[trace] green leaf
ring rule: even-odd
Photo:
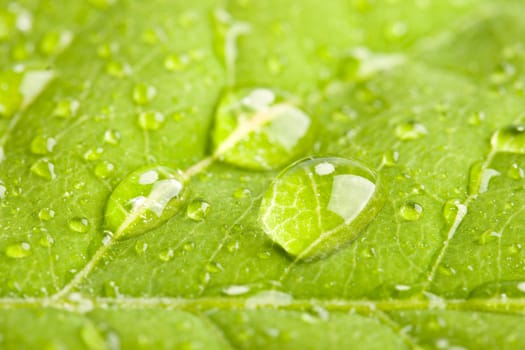
[[[488,0],[443,1],[335,0],[131,1],[131,0],[54,1],[49,0],[0,1],[0,349],[520,349],[525,347],[525,250],[523,125],[525,7],[521,0]],[[385,204],[353,241],[330,247],[330,254],[309,262],[291,257],[266,234],[257,216],[265,193],[280,171],[299,157],[335,157],[353,160],[375,171],[384,186]],[[127,240],[104,231],[117,231],[130,213],[118,216],[114,224],[104,218],[109,199],[122,199],[121,205],[138,194],[120,190],[138,169],[160,165],[182,170],[189,192],[187,203],[150,225],[137,218],[141,233],[128,231]],[[311,118],[314,132],[289,153],[278,153],[287,142],[297,141],[295,124],[272,123],[290,113],[240,123],[232,115],[215,114],[226,91],[261,88],[288,93],[282,96],[285,105]],[[271,151],[260,168],[254,160],[258,151]],[[271,135],[292,135],[277,145]],[[311,228],[302,218],[296,224]]]

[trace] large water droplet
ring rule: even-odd
[[[54,170],[54,164],[49,161],[48,159],[44,158],[37,160],[30,168],[31,172],[40,177],[47,180],[53,180],[56,176]]]
[[[263,88],[232,90],[223,95],[216,112],[213,140],[215,152],[224,161],[241,167],[258,170],[279,168],[294,160],[308,149],[311,143],[313,130],[311,117],[292,103],[290,99],[286,99],[269,89]]]
[[[29,243],[25,242],[20,242],[22,243],[19,243],[8,245],[5,251],[6,255],[11,258],[24,258],[29,256],[32,254],[31,250],[31,246]]]
[[[290,166],[280,173],[270,186],[263,198],[259,214],[262,227],[266,234],[290,254],[299,258],[309,258],[322,256],[357,238],[367,224],[374,219],[383,205],[384,197],[380,190],[378,179],[375,173],[359,163],[341,158],[320,158],[300,161]]]
[[[525,154],[525,125],[512,125],[505,128],[499,130],[494,133],[491,138],[491,145],[494,151],[499,152],[513,153],[520,154]]]
[[[469,184],[468,189],[470,195],[475,195],[483,193],[487,191],[489,186],[490,181],[493,177],[501,175],[496,169],[487,168],[483,162],[475,162],[471,167],[469,175]]]
[[[186,199],[187,190],[184,177],[180,171],[158,165],[153,165],[136,170],[125,178],[115,189],[110,196],[106,207],[105,220],[107,229],[115,233],[116,238],[133,236],[141,234],[161,225],[178,212]]]
[[[188,204],[187,209],[187,217],[195,221],[202,221],[206,217],[208,213],[210,208],[210,204],[204,200],[202,199],[194,199]]]

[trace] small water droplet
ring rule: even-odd
[[[95,166],[94,172],[97,177],[101,179],[105,179],[111,176],[115,170],[115,166],[111,163],[107,161],[102,161]]]
[[[174,256],[174,252],[172,248],[161,251],[158,255],[159,259],[165,262],[166,262],[170,261],[173,257]]]
[[[134,86],[132,97],[134,102],[139,105],[143,105],[148,103],[152,101],[155,97],[157,93],[157,91],[155,87],[151,85],[148,85],[143,83],[139,83]]]
[[[484,193],[488,190],[489,184],[491,179],[496,176],[500,176],[500,173],[494,169],[488,168],[486,166],[483,162],[477,162],[472,165],[470,170],[469,179],[469,194],[474,195]]]
[[[186,55],[177,55],[173,54],[168,56],[167,56],[164,61],[164,67],[168,70],[173,72],[183,70],[189,63],[189,57]]]
[[[50,235],[48,234],[43,237],[40,238],[39,241],[40,246],[47,248],[51,247],[54,243],[55,242],[53,237]]]
[[[89,222],[87,218],[83,217],[74,217],[68,221],[68,227],[73,231],[79,233],[86,233],[89,229]]]
[[[94,161],[100,159],[104,151],[105,150],[101,147],[96,147],[86,151],[83,156],[84,159],[90,161]]]
[[[62,100],[57,102],[54,109],[52,113],[55,117],[63,118],[67,118],[74,117],[75,116],[80,105],[80,103],[76,100]]]
[[[157,130],[161,128],[164,122],[165,118],[163,114],[159,112],[153,111],[145,111],[138,114],[138,122],[140,127],[144,130],[148,130],[152,131]]]
[[[55,214],[55,211],[51,209],[47,208],[43,208],[39,211],[38,215],[39,219],[44,221],[48,221],[54,218]]]
[[[263,198],[259,214],[260,221],[266,234],[290,254],[302,258],[310,258],[326,255],[341,246],[356,239],[368,223],[374,219],[383,205],[384,197],[381,193],[376,174],[366,167],[356,162],[340,158],[320,158],[300,161],[283,170],[272,183]]]
[[[0,117],[10,117],[16,113],[21,106],[23,100],[23,96],[20,90],[22,79],[22,74],[17,72],[11,71],[0,71]]]
[[[158,165],[153,165],[136,170],[125,178],[115,189],[110,196],[106,208],[105,219],[107,229],[115,233],[116,238],[138,235],[161,225],[177,213],[181,208],[186,199],[187,190],[184,176],[180,171]]]
[[[104,142],[110,144],[115,145],[119,144],[121,136],[119,131],[115,130],[106,130],[104,134]]]
[[[397,163],[399,159],[399,152],[397,151],[389,150],[383,154],[382,160],[382,164],[387,167],[391,167],[396,166]]]
[[[492,241],[494,241],[501,237],[501,233],[496,232],[492,230],[486,230],[481,234],[477,240],[477,241],[480,245],[484,245]]]
[[[455,221],[458,213],[459,208],[461,204],[459,200],[455,199],[451,199],[446,202],[443,207],[443,216],[445,220],[445,221],[448,225],[452,225]]]
[[[493,150],[497,152],[513,153],[520,154],[525,154],[525,125],[512,125],[505,128],[499,130],[494,133],[491,138],[491,145]]]
[[[313,125],[311,117],[291,102],[293,98],[276,93],[272,90],[265,88],[230,90],[221,98],[215,116],[215,127],[213,133],[213,141],[215,153],[224,161],[234,165],[250,169],[261,170],[278,168],[285,165],[294,160],[306,151],[312,143]]]
[[[245,188],[238,188],[233,194],[234,197],[238,199],[246,198],[250,197],[251,193],[251,192],[249,189]]]
[[[142,241],[137,241],[135,245],[135,250],[138,255],[142,256],[146,252],[148,248],[148,244],[146,242]]]
[[[50,137],[46,137],[39,135],[34,138],[31,143],[30,148],[31,152],[34,154],[40,155],[44,155],[52,152],[55,145],[56,145],[56,141],[54,138]]]
[[[410,122],[405,122],[397,125],[395,129],[395,134],[397,138],[403,141],[414,140],[419,139],[429,133],[424,125],[414,121],[408,121]]]
[[[519,166],[518,164],[514,163],[509,168],[507,172],[508,177],[515,180],[523,179],[525,177],[525,173],[524,169]]]
[[[37,160],[30,168],[31,172],[40,177],[47,180],[53,180],[56,176],[55,172],[54,171],[54,164],[50,162],[48,158],[44,158]]]
[[[21,259],[19,258],[24,258],[30,256],[32,253],[30,244],[26,242],[21,242],[14,244],[8,245],[5,251],[7,257]]]
[[[51,32],[47,32],[42,38],[39,44],[39,49],[41,53],[48,56],[57,54],[60,52],[70,44],[73,38],[72,32],[67,31],[57,32],[53,31]]]
[[[128,64],[118,61],[111,61],[107,63],[106,68],[106,73],[113,77],[118,78],[120,79],[130,75],[132,71],[130,66]]]
[[[204,200],[202,199],[194,199],[188,204],[187,209],[187,217],[195,221],[200,221],[204,220],[208,213],[210,208],[210,204]]]
[[[423,212],[423,207],[417,203],[415,202],[409,201],[402,205],[399,212],[399,213],[401,217],[405,220],[409,221],[413,221],[418,220],[421,216]]]

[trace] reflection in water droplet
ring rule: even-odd
[[[269,89],[263,88],[230,90],[221,99],[215,115],[215,128],[213,132],[213,141],[215,152],[224,161],[234,165],[250,169],[261,170],[278,168],[289,163],[307,150],[312,141],[313,125],[311,117],[291,103],[291,99],[282,96]]]
[[[90,161],[94,161],[100,159],[104,151],[105,150],[101,147],[95,147],[97,148],[93,148],[86,151],[83,156],[84,159]]]
[[[14,258],[24,258],[30,256],[32,253],[30,244],[26,242],[22,242],[20,243],[19,243],[8,245],[5,251],[7,257]]]
[[[410,201],[404,204],[400,209],[400,216],[405,220],[409,221],[413,221],[418,220],[421,216],[423,212],[423,207],[417,203]]]
[[[143,83],[140,83],[136,84],[133,90],[132,97],[134,102],[139,105],[143,105],[148,103],[152,101],[155,97],[157,93],[157,91],[155,87],[151,85],[148,85]]]
[[[187,217],[195,221],[200,221],[204,220],[208,213],[210,208],[210,204],[204,200],[202,199],[194,199],[188,204],[187,209]]]
[[[86,233],[89,229],[89,222],[87,218],[81,217],[77,217],[70,219],[68,222],[68,227],[73,231],[79,233]]]
[[[395,129],[395,134],[397,138],[403,141],[414,140],[418,139],[424,136],[428,133],[427,130],[423,124],[418,123],[414,121],[408,121],[410,122],[405,122],[397,125]]]
[[[494,133],[491,138],[491,145],[493,150],[497,152],[501,152],[521,154],[525,154],[525,125],[512,125],[505,128],[499,130]]]
[[[250,291],[250,287],[245,285],[232,285],[222,289],[223,294],[230,296],[234,296],[241,295],[248,293]]]
[[[129,175],[118,185],[110,196],[106,208],[105,219],[107,229],[115,233],[116,238],[141,234],[161,225],[178,212],[186,199],[187,190],[183,174],[179,171],[164,166],[152,165],[137,170]]]
[[[378,180],[374,172],[359,163],[341,158],[320,158],[301,161],[290,166],[280,173],[264,195],[259,214],[261,224],[265,233],[291,255],[301,258],[309,258],[323,256],[335,250],[342,245],[356,239],[366,225],[376,217],[384,202],[384,198],[378,186]]]
[[[114,165],[111,163],[106,161],[102,161],[95,166],[94,172],[97,177],[101,179],[105,179],[111,176],[113,173],[115,169]]]
[[[140,127],[144,130],[148,130],[152,131],[160,129],[164,122],[165,118],[163,114],[159,112],[151,111],[147,111],[139,113],[138,118],[138,122]]]
[[[48,159],[44,158],[37,160],[30,168],[31,172],[40,177],[47,180],[53,180],[56,176],[54,170],[54,164],[49,161]]]

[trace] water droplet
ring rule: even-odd
[[[417,203],[411,201],[407,201],[403,206],[402,205],[399,212],[401,217],[405,220],[409,221],[413,221],[418,220],[421,216],[423,212],[423,207]]]
[[[135,245],[135,250],[138,255],[143,255],[146,251],[148,249],[148,245],[146,242],[142,241],[137,241]]]
[[[491,168],[487,168],[483,162],[477,162],[472,165],[470,170],[469,179],[469,194],[472,195],[480,194],[486,192],[488,189],[490,181],[493,177],[501,175],[499,172]]]
[[[399,152],[391,150],[389,150],[383,154],[382,160],[382,164],[387,167],[392,167],[396,165],[399,159]]]
[[[50,137],[46,137],[39,135],[34,138],[31,143],[30,148],[32,153],[35,154],[40,155],[44,155],[52,152],[55,145],[56,145],[56,141],[54,138]]]
[[[501,233],[496,232],[491,230],[486,230],[481,234],[477,240],[478,243],[482,245],[484,245],[492,241],[494,241],[501,237]]]
[[[173,249],[166,249],[168,250],[161,251],[158,255],[159,259],[165,262],[166,262],[170,261],[173,257],[174,256],[174,252]]]
[[[49,161],[48,159],[44,158],[37,160],[30,168],[31,172],[40,177],[47,180],[53,180],[56,176],[54,170],[54,164]]]
[[[165,118],[163,114],[159,112],[151,111],[147,111],[139,113],[138,118],[138,122],[140,127],[144,130],[150,130],[152,131],[160,129],[164,122]]]
[[[468,297],[470,299],[491,299],[514,298],[523,298],[525,293],[525,282],[518,280],[514,281],[510,280],[498,281],[493,281],[482,284],[473,289],[470,293]]]
[[[456,199],[451,199],[453,200],[449,200],[444,204],[443,209],[443,215],[446,223],[449,225],[453,224],[456,220],[459,208],[461,205],[460,201]]]
[[[89,229],[89,222],[87,218],[83,217],[74,217],[68,221],[68,227],[73,231],[79,233],[86,233]]]
[[[508,177],[512,179],[517,180],[521,179],[525,177],[525,172],[523,168],[519,167],[519,165],[515,163],[509,167],[509,168],[507,173]]]
[[[90,350],[100,350],[109,348],[106,342],[105,338],[101,332],[93,323],[88,321],[83,326],[80,331],[80,335],[83,342],[86,348]]]
[[[428,133],[427,130],[423,124],[418,123],[414,121],[408,121],[410,122],[405,122],[397,125],[395,129],[395,134],[397,138],[403,141],[414,140],[418,139],[424,136]]]
[[[118,0],[88,0],[89,3],[94,6],[100,9],[105,9],[114,4],[117,3]],[[106,348],[105,346],[104,348]]]
[[[164,67],[168,70],[173,72],[183,70],[189,63],[189,57],[186,55],[177,55],[173,54],[168,56],[167,56],[164,61]]]
[[[105,179],[111,176],[114,172],[115,168],[113,164],[107,161],[102,161],[95,166],[94,172],[97,177],[101,179]]]
[[[222,98],[217,109],[215,119],[215,128],[213,132],[213,141],[215,152],[222,160],[231,164],[250,169],[261,170],[278,168],[285,165],[294,160],[302,154],[310,147],[312,140],[313,127],[312,118],[292,103],[291,98],[286,98],[267,88],[256,88],[254,89],[242,89],[227,92]]]
[[[238,188],[233,194],[234,197],[239,199],[246,198],[250,197],[251,193],[251,192],[249,189],[245,188]]]
[[[143,105],[148,103],[152,101],[155,97],[157,93],[156,87],[142,83],[137,83],[139,84],[136,84],[133,90],[132,97],[134,102],[139,105]]]
[[[39,211],[38,215],[39,219],[44,221],[48,221],[54,218],[55,214],[55,211],[51,209],[47,208],[43,208]]]
[[[20,87],[22,80],[22,74],[17,72],[9,71],[0,71],[0,117],[10,117],[18,111],[21,105],[23,100],[23,96],[20,91]]]
[[[47,248],[51,247],[54,243],[54,238],[48,234],[43,237],[40,238],[39,241],[40,246]]]
[[[375,173],[359,163],[341,158],[320,158],[304,160],[291,165],[280,173],[270,186],[263,198],[259,215],[262,227],[266,234],[290,254],[302,258],[310,258],[326,255],[344,244],[356,239],[368,223],[373,220],[383,205],[384,200]]]
[[[204,200],[202,199],[194,199],[188,204],[187,209],[187,217],[195,221],[202,221],[206,217],[208,213],[210,208],[210,204]]]
[[[123,78],[131,74],[131,68],[128,64],[120,62],[121,61],[111,61],[107,63],[106,68],[106,73],[113,77],[118,78]]]
[[[4,199],[7,191],[7,187],[6,189],[5,185],[1,179],[0,181],[0,200]]]
[[[105,150],[101,147],[95,147],[97,148],[93,148],[86,151],[83,156],[84,159],[90,161],[94,161],[100,159],[104,151]]]
[[[60,32],[48,32],[44,35],[39,44],[39,49],[41,53],[48,56],[57,54],[66,48],[71,42],[73,38],[72,32],[66,31]]]
[[[499,130],[494,133],[491,138],[491,145],[493,150],[497,152],[501,152],[521,154],[525,154],[525,125],[512,125],[505,128]]]
[[[157,165],[153,165],[136,170],[125,178],[115,189],[110,196],[107,204],[105,216],[106,226],[110,231],[114,232],[117,239],[121,237],[139,235],[161,225],[178,212],[186,199],[187,190],[184,176],[180,171]]]
[[[110,144],[115,145],[119,144],[121,136],[119,131],[115,130],[106,130],[104,134],[104,142]]]
[[[24,258],[30,256],[32,253],[30,244],[26,242],[22,242],[20,243],[19,243],[8,245],[5,251],[6,255],[11,258]]]
[[[62,100],[57,102],[53,111],[52,114],[57,117],[62,118],[68,118],[73,117],[75,116],[80,105],[80,103],[76,100]]]
[[[263,306],[267,306],[271,305],[274,307],[285,306],[294,301],[292,295],[280,291],[272,290],[268,290],[266,291],[262,291],[252,296],[246,300],[245,305],[246,309],[255,309],[259,308]]]

